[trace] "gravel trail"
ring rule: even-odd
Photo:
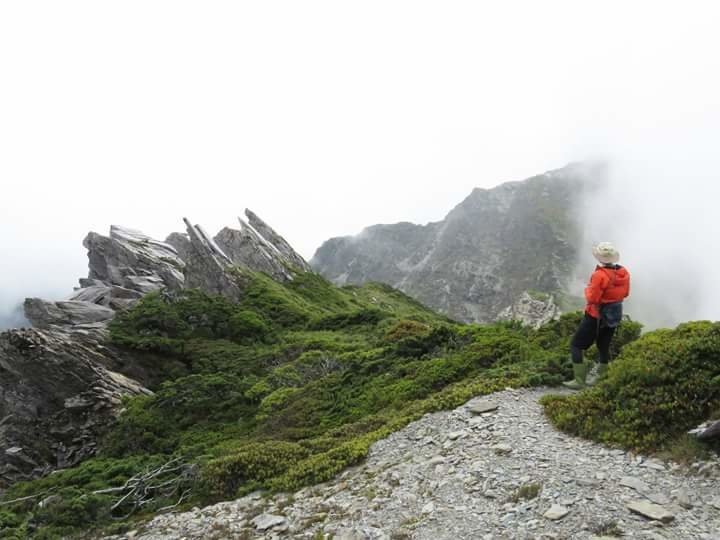
[[[565,393],[557,389],[508,390],[476,399],[453,411],[430,414],[374,445],[365,463],[346,471],[333,481],[294,493],[265,498],[258,494],[190,512],[159,516],[142,528],[114,539],[158,539],[290,538],[350,540],[525,539],[560,539],[623,538],[720,540],[720,461],[694,464],[690,469],[610,448],[560,433],[548,423],[537,400],[546,393]]]

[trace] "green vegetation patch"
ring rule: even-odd
[[[656,451],[672,443],[720,407],[720,323],[694,322],[680,325],[674,330],[665,329],[651,332],[624,348],[619,358],[610,364],[607,377],[595,387],[571,396],[547,396],[543,402],[547,414],[554,424],[564,431],[598,441],[645,452]]]

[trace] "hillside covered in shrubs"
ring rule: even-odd
[[[42,479],[13,486],[0,500],[0,535],[4,538],[56,538],[125,530],[158,511],[231,499],[258,489],[286,491],[331,479],[341,470],[364,459],[372,443],[430,412],[456,407],[473,397],[510,387],[555,386],[571,375],[567,346],[581,314],[569,314],[535,331],[512,322],[484,326],[459,324],[433,312],[389,286],[375,284],[337,288],[313,273],[300,274],[292,281],[281,284],[259,273],[243,272],[244,296],[238,303],[194,290],[148,295],[133,308],[120,314],[111,324],[112,344],[129,352],[154,377],[154,395],[128,399],[123,413],[100,444],[97,456],[74,468],[60,471]],[[673,330],[653,332],[639,339],[641,325],[627,320],[613,343],[619,357],[604,382],[577,395],[546,400],[548,416],[562,429],[605,442],[652,451],[718,406],[718,359],[720,326],[697,322]]]

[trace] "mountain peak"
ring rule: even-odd
[[[431,307],[461,321],[489,322],[517,311],[518,302],[527,301],[527,292],[555,293],[566,289],[574,268],[579,246],[579,225],[575,222],[574,210],[587,183],[598,165],[577,163],[520,181],[507,182],[490,189],[476,188],[441,221],[423,226],[402,223],[367,227],[359,237],[331,239],[320,247],[311,262],[320,273],[337,284],[359,284],[369,281],[384,282],[405,292]]]

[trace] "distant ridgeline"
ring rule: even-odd
[[[492,189],[476,189],[441,221],[424,225],[406,223],[370,226],[354,237],[333,238],[320,246],[310,264],[326,278],[339,285],[380,281],[399,289],[429,306],[455,319],[467,322],[488,322],[500,319],[518,319],[537,326],[557,316],[562,311],[577,309],[578,301],[567,294],[576,264],[582,232],[577,220],[578,209],[585,191],[597,188],[606,168],[598,164],[574,164],[519,182],[509,182]]]

